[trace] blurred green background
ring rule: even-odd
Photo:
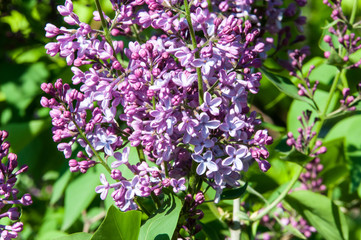
[[[19,188],[22,192],[31,192],[35,204],[22,210],[22,220],[25,226],[21,239],[52,239],[56,236],[66,235],[61,228],[69,233],[84,230],[94,230],[99,224],[104,212],[98,197],[92,196],[95,200],[88,204],[87,210],[78,215],[69,227],[64,227],[64,188],[74,179],[79,179],[76,174],[69,174],[67,163],[62,153],[57,152],[56,144],[52,142],[51,127],[51,120],[48,115],[48,109],[43,109],[40,105],[40,99],[43,94],[39,85],[44,82],[53,82],[60,77],[67,82],[71,81],[72,74],[64,59],[57,57],[50,58],[45,52],[44,45],[52,40],[45,38],[44,26],[49,22],[59,27],[64,25],[62,18],[57,12],[56,6],[64,3],[63,1],[47,0],[0,0],[0,129],[8,130],[10,134],[9,139],[12,147],[12,151],[18,154],[20,164],[29,164],[29,170],[27,175],[21,176]],[[291,99],[283,95],[264,77],[260,91],[253,99],[253,105],[264,114],[265,126],[270,128],[276,140],[288,130],[296,129],[296,116],[301,115],[302,105],[293,104]],[[349,190],[350,181],[350,173],[346,167],[337,172],[332,173],[332,167],[340,167],[335,162],[343,157],[330,154],[321,159],[326,163],[330,163],[330,173],[323,175],[330,190],[329,197],[335,200],[341,206],[351,210],[347,212],[351,231],[350,239],[359,239],[361,222],[360,211],[355,208],[360,206],[360,181],[356,181],[355,189]],[[293,172],[292,163],[287,163],[275,157],[271,160],[272,168],[267,174],[261,173],[255,165],[245,176],[258,191],[267,195],[290,179]],[[318,43],[323,31],[322,26],[326,25],[330,10],[322,4],[321,0],[312,0],[303,11],[308,20],[304,30],[308,40],[298,46],[309,45],[313,56],[322,56],[323,52],[319,48]],[[80,0],[74,0],[74,9],[83,21],[92,24],[92,16],[95,6],[92,1]],[[324,71],[330,71],[326,68],[313,77],[321,80],[321,88],[328,90],[330,79],[324,79]],[[350,73],[349,79],[356,83],[360,81],[360,73],[359,69]],[[344,9],[347,15],[351,10],[352,0],[344,0]],[[250,195],[247,200],[252,202],[252,209],[257,209],[259,199],[253,199]],[[105,9],[110,9],[110,4],[104,0]],[[328,124],[332,126],[337,122],[332,122]],[[356,160],[356,167],[361,166]],[[356,16],[361,15],[360,10]]]

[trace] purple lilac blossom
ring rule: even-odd
[[[237,186],[237,181],[252,162],[252,158],[257,161],[263,171],[267,171],[270,166],[266,159],[269,155],[266,146],[272,142],[267,133],[255,131],[261,122],[256,116],[256,112],[250,112],[247,101],[248,94],[257,94],[262,74],[253,70],[261,64],[260,58],[269,47],[264,41],[256,18],[252,11],[254,1],[227,1],[210,13],[206,1],[196,1],[191,9],[191,23],[175,11],[180,3],[165,1],[161,4],[149,0],[126,3],[111,1],[117,17],[113,19],[103,14],[114,36],[122,35],[133,36],[131,25],[138,24],[139,32],[150,26],[160,32],[143,43],[131,40],[126,47],[122,41],[116,41],[103,36],[100,31],[81,21],[74,11],[71,0],[67,0],[64,6],[59,6],[59,11],[72,28],[58,27],[49,24],[45,28],[47,38],[57,38],[55,42],[45,45],[49,56],[61,55],[72,68],[74,87],[58,79],[54,85],[43,83],[40,88],[51,97],[41,99],[42,106],[51,108],[53,138],[67,158],[71,156],[71,146],[77,142],[86,150],[78,158],[83,160],[70,159],[69,164],[71,170],[84,172],[100,162],[93,150],[105,153],[106,157],[113,156],[116,160],[111,165],[111,177],[116,183],[110,184],[103,174],[100,178],[101,184],[96,190],[103,200],[110,189],[115,189],[111,195],[116,205],[123,211],[137,209],[135,198],[161,194],[164,187],[172,187],[175,193],[186,190],[187,175],[192,166],[196,166],[196,173],[216,190],[219,197],[224,188]],[[128,141],[131,147],[137,147],[145,156],[141,163],[130,163]],[[283,13],[280,5],[272,2],[267,5],[267,22],[272,17]],[[190,23],[197,32],[197,48],[191,47],[189,36]],[[124,164],[135,176],[126,180],[119,169]],[[198,79],[202,80],[204,91],[202,98],[205,102],[199,103]],[[100,21],[100,15],[96,10],[93,20]],[[150,162],[156,163],[157,167],[149,167]],[[201,77],[197,73],[196,68],[201,68]],[[224,17],[218,15],[220,9]],[[170,170],[167,178],[166,168]],[[130,60],[126,64],[125,57]]]

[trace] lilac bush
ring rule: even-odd
[[[280,0],[268,0],[261,6],[257,0],[237,1],[193,1],[163,0],[111,1],[113,13],[106,16],[99,1],[95,0],[97,10],[93,14],[93,19],[101,28],[87,24],[74,12],[72,0],[66,0],[64,5],[58,6],[58,11],[70,27],[58,27],[50,23],[45,26],[46,37],[56,40],[45,45],[47,54],[53,57],[57,55],[65,59],[73,74],[71,81],[59,79],[53,84],[44,82],[40,88],[48,95],[41,98],[41,106],[51,109],[53,140],[68,161],[71,172],[85,173],[101,164],[104,168],[99,177],[101,184],[94,189],[103,201],[111,198],[115,206],[123,212],[138,210],[149,216],[148,222],[157,218],[169,199],[180,201],[182,206],[179,210],[171,237],[195,236],[201,229],[199,221],[205,216],[201,205],[206,201],[218,203],[234,190],[239,194],[231,199],[240,198],[244,191],[253,188],[241,184],[244,175],[255,161],[262,172],[266,172],[270,169],[268,145],[273,144],[273,138],[262,125],[262,119],[256,111],[251,110],[249,99],[259,92],[261,79],[265,75],[273,82],[268,60],[287,70],[297,87],[287,91],[279,81],[274,84],[287,94],[307,102],[315,111],[303,109],[303,117],[298,118],[301,124],[296,139],[293,132],[288,132],[286,144],[295,152],[308,172],[302,173],[302,167],[278,197],[265,208],[260,208],[245,220],[270,224],[270,217],[278,218],[278,214],[270,213],[275,206],[287,213],[281,202],[288,193],[302,189],[323,192],[326,188],[317,174],[323,169],[319,157],[328,150],[318,138],[325,121],[328,117],[356,109],[355,104],[361,99],[351,95],[347,85],[343,86],[341,106],[329,114],[329,105],[338,81],[334,81],[325,107],[321,110],[316,95],[320,82],[309,80],[316,66],[312,65],[305,71],[304,63],[311,52],[307,46],[297,49],[296,44],[305,40],[302,29],[306,21],[300,9],[306,5],[307,0],[295,0],[290,3]],[[342,71],[359,66],[359,62],[352,62],[349,57],[359,49],[361,38],[347,32],[349,25],[341,9],[341,1],[323,2],[332,9],[333,26],[329,30],[330,34],[338,37],[338,45],[329,34],[323,38],[330,48],[323,56]],[[281,219],[282,225],[294,227],[296,236],[308,237],[317,230],[303,218],[297,218],[288,211],[288,216]],[[209,200],[207,192],[211,187],[216,195]],[[302,184],[300,189],[292,189],[299,178]],[[263,239],[268,239],[268,233],[262,233]],[[146,200],[151,200],[153,207],[149,207]],[[138,153],[135,160],[131,151]],[[132,174],[128,175],[124,169],[129,170]]]

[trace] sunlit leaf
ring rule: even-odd
[[[90,240],[137,240],[140,228],[141,220],[141,211],[134,211],[122,212],[114,206],[111,206],[108,211],[106,216],[104,220],[98,229],[94,234]]]
[[[178,220],[180,212],[182,208],[182,203],[180,199],[175,195],[170,192],[165,194],[162,206],[158,209],[156,213],[149,218],[141,227],[138,240],[149,239],[154,239],[161,240],[172,239]]]

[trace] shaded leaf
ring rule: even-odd
[[[312,101],[309,99],[298,95],[298,89],[288,78],[278,75],[276,75],[262,68],[261,71],[280,91],[293,98],[296,99],[304,101],[310,104],[312,104]]]
[[[300,214],[308,221],[310,225],[314,226],[321,235],[326,239],[331,240],[348,239],[348,227],[345,216],[341,210],[329,199],[327,197],[320,194],[309,191],[299,190],[301,191],[295,191],[288,195],[285,200]]]
[[[248,184],[247,181],[244,185],[244,186],[238,188],[232,189],[224,189],[224,190],[221,195],[221,200],[237,199],[238,198],[242,196],[245,192],[247,188]]]
[[[50,204],[53,204],[57,202],[63,195],[66,187],[68,183],[71,178],[71,173],[70,171],[66,171],[54,184],[53,186],[53,190],[52,195],[50,200]]]
[[[288,152],[280,152],[280,159],[287,161],[295,162],[296,163],[302,166],[306,163],[312,160],[313,158],[300,152],[294,148],[293,148]]]
[[[180,212],[182,208],[182,203],[180,199],[174,194],[170,192],[165,193],[164,201],[162,205],[155,214],[150,217],[142,226],[139,235],[139,240],[148,239],[164,240],[168,239],[172,239],[178,220]]]
[[[132,211],[122,212],[114,206],[110,206],[110,207],[104,220],[98,229],[94,234],[91,240],[137,240],[140,228],[141,220],[141,215],[142,215],[140,211]]]

